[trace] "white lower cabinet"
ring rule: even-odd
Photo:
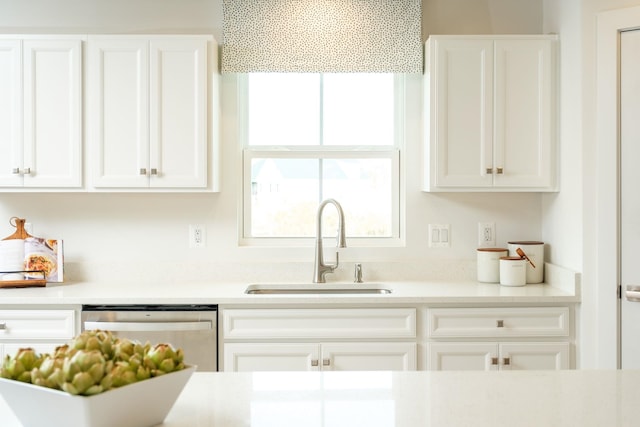
[[[427,310],[427,370],[554,370],[571,368],[570,311],[568,307],[520,307],[518,308],[436,308]]]
[[[569,343],[563,342],[558,343],[552,342],[520,342],[506,343],[484,342],[450,342],[446,343],[428,343],[428,370],[550,370],[569,369]]]
[[[76,335],[76,311],[72,309],[40,310],[13,310],[0,310],[0,356],[13,355],[21,348],[31,347],[40,352],[52,352],[57,346],[65,344]]]
[[[380,308],[322,309],[222,309],[222,371],[300,371],[331,370],[417,370],[416,308]]]
[[[231,343],[224,345],[224,371],[240,372],[245,371],[316,371],[320,370],[361,371],[389,370],[396,371],[416,370],[416,343],[346,342],[336,343]]]

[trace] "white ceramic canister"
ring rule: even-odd
[[[515,257],[500,257],[500,284],[504,286],[522,286],[526,285],[526,260],[517,256]]]
[[[477,248],[477,279],[479,282],[494,283],[498,283],[500,280],[500,270],[499,261],[501,257],[506,257],[508,254],[508,249],[504,248],[485,248]]]
[[[517,252],[519,247],[529,259],[532,263],[527,263],[526,283],[534,284],[543,282],[544,278],[544,242],[536,241],[508,241],[509,256],[520,256]]]

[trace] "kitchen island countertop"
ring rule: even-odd
[[[215,426],[235,427],[240,426],[309,426],[328,427],[351,426],[385,427],[444,426],[563,426],[638,426],[636,406],[640,380],[640,371],[615,371],[583,370],[576,371],[451,372],[307,372],[195,373],[190,380],[162,425],[170,427]],[[0,395],[0,419],[3,427],[17,427],[21,425]]]

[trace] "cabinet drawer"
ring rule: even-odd
[[[65,340],[73,338],[75,329],[75,310],[0,310],[0,341],[8,340],[27,339],[60,339]]]
[[[534,307],[532,308],[460,308],[432,309],[428,310],[428,337],[433,338],[482,337],[564,337],[569,336],[570,331],[568,307]]]
[[[260,339],[283,338],[295,339],[318,338],[416,338],[416,308],[401,308],[399,309],[254,309],[228,309],[223,311],[223,339]]]

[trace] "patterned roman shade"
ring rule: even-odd
[[[223,23],[222,72],[377,72],[422,73],[421,14],[421,0],[223,0]]]

